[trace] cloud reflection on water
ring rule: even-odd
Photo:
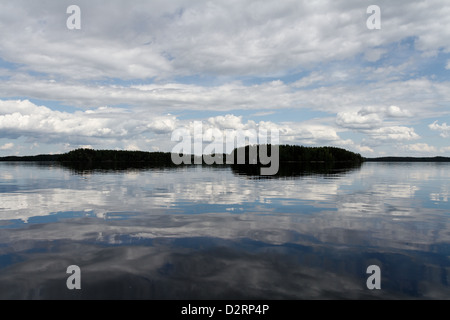
[[[389,270],[382,298],[394,297],[444,297],[448,292],[450,228],[448,221],[449,206],[445,199],[448,172],[437,166],[411,167],[395,167],[395,176],[389,166],[370,164],[360,170],[348,172],[333,179],[317,176],[283,180],[252,180],[239,178],[226,169],[195,168],[178,171],[164,171],[152,170],[80,175],[73,175],[60,168],[40,168],[25,166],[2,166],[3,188],[11,185],[11,192],[0,192],[0,244],[0,280],[2,287],[0,297],[41,298],[62,297],[73,298],[61,284],[61,270],[74,263],[81,266],[89,289],[80,294],[92,298],[111,297],[134,298],[328,298],[375,298],[380,296],[365,289],[365,264],[375,262]],[[409,274],[413,279],[395,280]],[[13,224],[18,220],[27,221],[27,224]]]

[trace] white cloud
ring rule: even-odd
[[[84,136],[99,136],[120,135],[126,132],[123,128],[118,127],[108,128],[112,127],[107,118],[100,118],[86,117],[84,113],[79,112],[74,114],[70,114],[57,111],[53,111],[46,107],[42,106],[37,106],[28,101],[0,101],[0,130],[7,133],[15,134],[30,133],[34,131],[35,133],[46,134],[52,133],[57,134],[65,134],[69,135],[74,134]]]
[[[367,136],[370,140],[371,144],[375,145],[379,142],[390,142],[414,140],[419,138],[414,129],[409,127],[396,125],[391,119],[407,118],[411,117],[411,113],[396,106],[382,107],[366,106],[357,111],[347,112],[342,112],[338,113],[335,120],[337,125],[343,128],[354,130]],[[373,153],[373,149],[369,147],[361,147],[358,149]]]
[[[402,149],[409,151],[415,152],[426,153],[434,153],[438,150],[437,149],[435,146],[431,146],[426,143],[417,143],[415,144],[411,144],[402,146]]]
[[[373,139],[381,141],[406,141],[415,140],[421,138],[415,132],[413,128],[400,126],[393,126],[389,127],[384,127],[368,131],[368,135]]]
[[[434,122],[428,126],[431,130],[440,132],[440,136],[444,138],[446,138],[450,137],[450,126],[449,126],[445,123],[444,123],[441,125],[438,124],[438,121],[436,121]]]
[[[76,2],[82,9],[82,30],[73,33],[65,28],[65,11],[67,3],[39,2],[16,0],[14,6],[3,2],[0,6],[0,27],[2,31],[2,57],[11,62],[22,64],[24,69],[78,79],[120,78],[124,79],[160,77],[167,78],[176,75],[214,74],[229,75],[274,75],[288,73],[293,69],[302,69],[329,61],[340,60],[363,54],[371,61],[378,60],[384,52],[383,46],[402,39],[415,37],[415,45],[418,50],[432,53],[441,49],[449,51],[450,15],[446,1],[421,2],[399,1],[389,4],[389,8],[383,11],[383,31],[375,33],[365,28],[365,10],[367,6],[359,1],[336,2],[332,1],[311,2],[301,1],[236,1],[220,0],[212,2],[202,1],[134,1],[132,7],[127,1],[110,1],[108,5],[84,0]]]
[[[354,129],[370,129],[381,126],[382,120],[378,114],[374,113],[364,113],[360,111],[356,112],[342,112],[338,113],[336,119],[336,123],[340,126],[347,128]]]
[[[128,144],[125,148],[126,150],[133,151],[138,151],[143,149],[138,146],[136,145],[138,144],[131,143],[133,144]]]
[[[293,135],[297,141],[302,142],[308,144],[316,145],[337,143],[341,140],[336,131],[333,127],[324,125],[312,125],[299,123],[296,127]]]
[[[10,149],[14,148],[14,143],[7,143],[2,146],[0,146],[0,150],[4,151],[7,150],[12,150]]]
[[[374,153],[374,150],[368,146],[362,146],[358,145],[354,147],[357,148],[355,149],[362,153]]]
[[[211,125],[216,127],[220,129],[227,129],[240,130],[244,129],[245,125],[242,122],[242,117],[238,117],[233,115],[227,114],[229,115],[222,116],[218,116],[209,118],[208,121]]]
[[[176,117],[172,116],[159,116],[152,118],[152,119],[147,126],[147,128],[154,132],[158,134],[164,134],[169,133],[176,129],[177,124],[177,120]]]
[[[391,106],[387,108],[385,112],[387,116],[392,117],[410,117],[412,116],[411,112],[407,110],[403,110],[400,108],[396,106]]]
[[[411,112],[400,108],[396,106],[382,107],[367,106],[362,108],[358,111],[348,112],[341,112],[337,114],[336,119],[336,123],[340,126],[347,128],[364,130],[369,129],[380,127],[383,122],[385,118],[407,118],[412,116]]]
[[[147,132],[160,133],[167,133],[175,129],[176,118],[172,116],[155,116],[148,113],[144,114],[127,112],[121,112],[117,109],[104,107],[93,110],[88,110],[84,112],[78,111],[74,113],[55,111],[43,106],[38,106],[27,100],[10,100],[6,101],[0,100],[0,133],[4,136],[8,136],[16,138],[23,136],[31,140],[38,139],[45,141],[74,141],[78,144],[90,144],[91,139],[129,139]]]

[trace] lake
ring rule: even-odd
[[[259,179],[226,167],[193,166],[174,168],[156,168],[121,170],[75,170],[51,163],[0,163],[0,299],[323,299],[450,299],[450,163],[364,163],[361,167],[329,173],[311,172],[290,177]],[[66,281],[71,275],[66,269],[74,264],[80,268],[81,290],[69,290]],[[381,289],[369,289],[367,268],[372,265],[379,266],[378,279]]]

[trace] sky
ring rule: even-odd
[[[262,128],[279,132],[279,143],[311,146],[335,146],[359,153],[366,157],[389,156],[450,156],[450,3],[446,0],[411,1],[357,0],[336,1],[268,0],[208,0],[133,1],[0,0],[0,156],[61,153],[80,148],[156,151],[171,151],[178,142],[171,139],[174,131],[185,128],[191,132],[200,121],[203,129],[256,131]],[[379,12],[368,10],[373,4],[379,8]],[[73,4],[80,12],[68,10]]]

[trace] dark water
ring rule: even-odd
[[[364,163],[361,168],[298,175],[294,178],[256,179],[227,167],[189,167],[170,169],[76,171],[49,164],[15,163],[1,163],[0,168],[0,299],[382,299],[450,299],[450,163]],[[69,290],[66,285],[67,267],[75,264],[81,268],[81,290]],[[366,269],[371,265],[380,266],[381,289],[368,290]]]

